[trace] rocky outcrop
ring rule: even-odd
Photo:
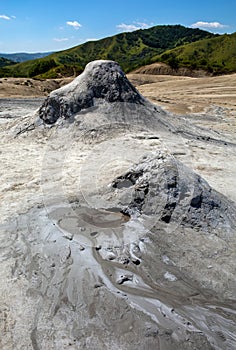
[[[47,98],[39,110],[39,116],[45,123],[52,124],[56,122],[60,118],[67,119],[84,109],[86,109],[105,101],[110,103],[117,102],[121,102],[136,103],[140,104],[144,102],[144,99],[128,80],[118,64],[112,61],[99,60],[89,63],[86,67],[83,73],[70,83],[63,87],[52,92]]]

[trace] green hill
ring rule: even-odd
[[[80,73],[88,62],[98,59],[109,59],[117,61],[126,73],[141,66],[152,62],[152,58],[159,55],[167,50],[186,44],[207,38],[212,38],[214,35],[206,31],[198,29],[187,28],[180,25],[164,25],[150,28],[127,33],[123,33],[96,41],[88,42],[70,49],[54,53],[44,58],[29,61],[0,69],[0,76],[28,77],[49,78],[55,78],[57,77],[75,75]]]
[[[15,64],[15,62],[9,59],[3,58],[5,57],[0,57],[0,67],[8,66],[11,65]]]
[[[168,63],[172,68],[187,67],[194,69],[203,69],[207,71],[216,75],[219,74],[227,74],[236,72],[236,33],[231,34],[226,34],[215,37],[209,39],[205,39],[167,51],[160,55],[156,56],[152,58],[152,62],[156,62],[158,61]]]

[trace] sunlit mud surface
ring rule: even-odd
[[[235,180],[236,149],[232,135],[199,128],[193,123],[192,127],[185,126],[182,118],[167,114],[161,124],[147,118],[143,124],[136,125],[130,113],[130,125],[118,123],[117,119],[111,127],[106,125],[112,110],[108,110],[101,129],[100,116],[94,121],[93,109],[85,118],[82,111],[74,121],[81,127],[81,131],[76,131],[75,124],[69,122],[65,127],[42,129],[29,128],[26,133],[18,126],[28,118],[34,118],[32,112],[43,104],[41,99],[28,100],[0,100],[1,152],[1,204],[0,249],[1,253],[0,314],[0,348],[4,350],[82,349],[147,350],[204,349],[233,350],[236,346],[236,325],[235,292],[236,260],[235,205]],[[193,193],[194,189],[201,181],[181,166],[179,162],[200,173],[205,172],[211,188],[203,182],[201,189],[206,189],[209,203]],[[168,130],[169,124],[174,126],[172,131]],[[179,185],[183,190],[175,192]],[[86,124],[86,133],[82,128]],[[213,191],[220,191],[224,196]]]

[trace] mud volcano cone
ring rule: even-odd
[[[106,102],[122,102],[142,104],[145,100],[128,80],[117,62],[106,60],[97,60],[99,61],[90,62],[86,67],[83,73],[75,79],[69,84],[52,92],[45,101],[39,111],[39,116],[46,124],[53,124],[60,118],[67,119],[84,109]]]

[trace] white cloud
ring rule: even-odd
[[[8,16],[4,15],[0,15],[0,19],[8,20],[12,19]]]
[[[70,40],[67,38],[54,38],[53,40],[57,42],[64,42]]]
[[[80,29],[78,28],[82,27],[82,25],[76,21],[67,21],[66,24],[73,27],[75,29]]]
[[[205,28],[218,29],[227,27],[227,25],[224,25],[218,22],[209,22],[199,21],[191,25],[192,28],[200,28],[198,27]]]
[[[150,25],[146,23],[139,22],[135,22],[132,24],[128,24],[122,23],[116,26],[118,29],[119,30],[124,32],[125,31],[129,32],[141,29],[145,29],[149,27],[150,27]]]

